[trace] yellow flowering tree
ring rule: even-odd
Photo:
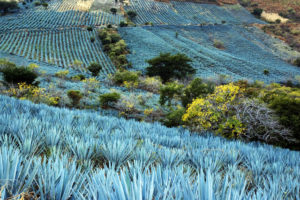
[[[244,132],[245,129],[244,126],[235,114],[231,110],[231,106],[239,103],[239,100],[242,95],[242,90],[239,86],[235,86],[232,82],[231,84],[217,86],[212,94],[207,96],[206,98],[198,98],[193,101],[188,107],[187,111],[183,116],[183,121],[194,129],[202,131],[206,130],[210,130],[229,138],[233,138],[237,137]]]

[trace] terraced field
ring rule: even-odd
[[[130,28],[119,28],[122,35],[128,44],[132,54],[127,57],[133,64],[134,68],[142,70],[147,66],[145,59],[149,59],[158,55],[162,52],[179,52],[184,53],[193,59],[193,65],[197,70],[197,75],[205,78],[217,76],[219,74],[229,75],[234,80],[240,79],[261,80],[267,82],[273,82],[284,81],[288,79],[292,79],[295,75],[300,74],[300,69],[291,65],[280,59],[287,58],[289,55],[275,51],[271,45],[271,41],[267,41],[264,34],[257,29],[253,28],[245,28],[240,26],[224,25],[210,25],[208,26],[162,26]],[[214,40],[223,41],[225,49],[219,49],[214,46]],[[271,73],[267,76],[262,73],[266,68]]]
[[[170,1],[170,3],[157,2],[153,0],[131,0],[129,6],[125,6],[125,10],[132,10],[137,11],[138,15],[134,22],[138,24],[143,24],[147,22],[151,22],[154,24],[184,25],[191,25],[207,23],[219,23],[225,22],[234,24],[251,23],[264,23],[253,16],[245,9],[238,5],[229,5],[221,7],[213,4],[201,4],[189,2],[184,2]]]
[[[40,30],[8,32],[0,34],[0,50],[12,54],[22,56],[28,59],[42,61],[57,65],[65,68],[72,67],[77,67],[77,70],[84,71],[89,64],[93,62],[97,62],[103,65],[105,74],[114,72],[114,67],[110,60],[102,51],[100,42],[96,39],[92,44],[89,37],[93,37],[97,38],[97,31],[90,32],[83,28],[70,28],[68,29],[62,29]],[[81,61],[83,65],[77,66],[73,65],[75,60]]]

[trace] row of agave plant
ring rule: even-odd
[[[18,199],[111,199],[208,199],[299,199],[300,179],[300,153],[257,143],[246,144],[239,141],[230,141],[207,134],[201,136],[179,128],[167,128],[157,123],[153,124],[144,123],[112,117],[101,116],[94,112],[64,109],[32,104],[31,102],[0,96],[0,189],[1,199],[13,198]]]

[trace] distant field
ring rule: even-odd
[[[197,70],[197,75],[204,78],[214,77],[221,74],[229,75],[234,80],[238,79],[261,80],[267,82],[276,82],[291,79],[296,75],[300,75],[300,69],[292,66],[280,59],[280,57],[287,58],[290,54],[281,54],[281,51],[277,52],[275,44],[280,42],[276,40],[267,41],[267,35],[257,29],[253,28],[246,29],[238,26],[222,25],[215,26],[211,25],[203,27],[193,26],[186,27],[176,26],[164,26],[136,28],[121,28],[120,32],[128,44],[132,54],[128,55],[129,60],[133,63],[134,68],[140,70],[144,70],[147,65],[144,59],[149,59],[156,56],[161,52],[184,53],[193,60],[193,65]],[[224,45],[225,49],[221,50],[214,47],[214,40],[221,41]],[[270,70],[270,75],[267,76],[263,74],[264,69]],[[177,31],[178,37],[175,36]]]

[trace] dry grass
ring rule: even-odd
[[[269,22],[277,22],[275,21],[280,20],[281,23],[286,23],[289,19],[282,17],[277,13],[270,13],[263,11],[262,15],[261,16],[263,19]]]

